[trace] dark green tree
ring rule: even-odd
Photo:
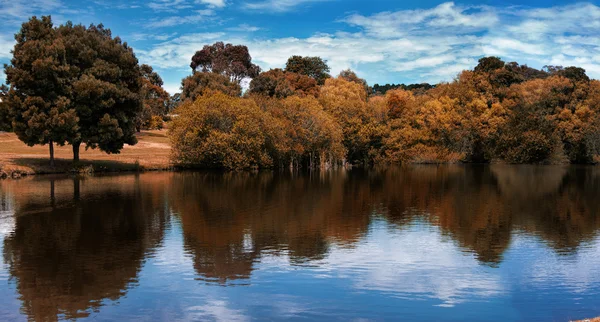
[[[308,76],[316,80],[319,85],[323,85],[328,77],[332,77],[328,74],[331,68],[327,65],[327,61],[319,57],[311,57],[293,56],[288,59],[286,66],[286,71],[300,74]]]
[[[98,148],[107,153],[119,153],[125,144],[135,144],[135,121],[142,108],[140,96],[141,84],[141,75],[137,60],[131,48],[118,37],[113,38],[110,30],[99,24],[86,27],[69,23],[54,28],[50,15],[40,18],[32,17],[15,36],[16,43],[10,65],[4,67],[10,89],[7,96],[14,131],[27,145],[50,144],[51,162],[53,158],[53,143],[62,144],[68,143],[73,146],[73,160],[78,162],[80,146],[83,142],[87,148]]]
[[[479,58],[478,64],[474,69],[475,72],[490,72],[504,67],[506,62],[502,61],[499,57],[489,56],[491,57],[484,57],[480,59]]]
[[[72,103],[70,90],[68,86],[70,76],[66,61],[67,51],[63,40],[58,37],[52,23],[51,18],[47,16],[40,19],[34,17],[22,25],[21,29],[15,36],[16,44],[13,50],[13,57],[10,65],[5,65],[6,83],[11,86],[5,98],[13,130],[21,141],[30,146],[49,144],[50,164],[54,166],[54,143],[63,145],[70,140],[81,140],[79,129],[77,113]]]

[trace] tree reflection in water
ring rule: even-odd
[[[71,319],[88,316],[90,312],[99,309],[105,299],[115,301],[124,295],[129,287],[136,282],[137,275],[146,256],[160,243],[167,218],[159,199],[149,191],[143,188],[137,177],[116,179],[110,178],[43,180],[31,182],[15,183],[14,191],[17,204],[14,215],[16,219],[14,232],[4,240],[4,261],[8,264],[10,273],[15,279],[18,292],[23,303],[23,312],[31,319],[38,321],[56,320],[60,317]]]
[[[389,228],[400,233],[419,222],[436,228],[467,252],[473,253],[481,265],[499,267],[515,233],[524,233],[539,238],[560,254],[576,254],[581,244],[591,241],[597,236],[600,225],[598,196],[600,192],[600,171],[593,167],[545,167],[493,165],[489,166],[427,166],[298,174],[280,173],[164,173],[67,179],[42,177],[20,181],[0,181],[0,199],[3,209],[14,212],[15,230],[4,239],[4,258],[22,300],[24,313],[35,320],[51,320],[59,317],[74,318],[88,315],[102,306],[105,300],[118,300],[135,284],[144,260],[161,244],[166,226],[173,217],[180,221],[185,249],[191,257],[197,277],[205,282],[226,285],[250,284],[253,271],[266,255],[283,258],[292,266],[320,266],[334,250],[355,248],[369,235],[375,221],[384,221]]]

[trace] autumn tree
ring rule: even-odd
[[[249,91],[251,93],[263,95],[271,97],[282,98],[294,95],[303,97],[306,96],[318,96],[319,90],[317,82],[312,78],[305,75],[284,71],[280,69],[272,69],[268,71],[261,73],[251,81]]]
[[[367,94],[364,87],[360,84],[354,82],[350,82],[340,77],[327,79],[324,86],[321,89],[319,100],[325,110],[333,116],[340,124],[342,128],[344,140],[344,145],[347,150],[347,161],[354,164],[363,164],[370,163],[370,150],[373,145],[377,145],[376,141],[379,139],[373,118],[367,107]]]
[[[54,28],[50,16],[39,18],[34,17],[22,25],[21,30],[15,35],[16,43],[10,65],[5,66],[6,80],[10,87],[7,98],[15,133],[27,145],[50,144],[51,163],[53,160],[53,144],[71,144],[73,148],[73,160],[79,161],[79,146],[84,142],[87,148],[98,148],[108,153],[118,153],[125,144],[135,144],[135,120],[142,107],[140,100],[140,72],[137,60],[131,48],[118,37],[113,38],[110,30],[100,25],[91,25],[87,28],[81,25],[74,25],[70,22]]]
[[[181,101],[189,100],[193,101],[207,93],[214,91],[219,91],[227,95],[237,97],[241,95],[241,86],[237,83],[232,81],[226,76],[214,73],[200,72],[196,72],[182,80],[182,92],[180,98]]]
[[[328,77],[332,77],[328,74],[331,68],[327,65],[327,61],[319,57],[312,57],[292,56],[287,60],[285,71],[289,72],[296,73],[308,76],[316,80],[319,85],[323,85]]]
[[[232,170],[252,168],[256,167],[261,168],[272,166],[272,160],[267,152],[265,127],[265,114],[252,100],[243,98],[229,96],[219,92],[205,93],[194,101],[186,101],[174,112],[179,116],[174,119],[169,132],[172,144],[172,157],[175,164],[186,167],[223,168]]]
[[[142,111],[138,116],[136,125],[138,132],[141,128],[152,129],[158,129],[162,128],[163,118],[167,113],[170,97],[169,93],[163,89],[163,79],[155,72],[151,66],[144,64],[140,66],[142,87],[141,90],[141,94],[143,105]]]
[[[347,70],[342,70],[338,76],[339,77],[344,79],[347,81],[356,83],[362,85],[368,93],[370,90],[366,80],[359,77],[358,76],[355,72],[350,69],[345,69]]]
[[[325,112],[317,99],[311,96],[302,98],[293,96],[279,101],[272,100],[266,111],[271,115],[276,123],[272,130],[277,137],[275,158],[281,166],[289,164],[294,167],[304,165],[311,168],[320,167],[330,167],[336,164],[345,157],[345,149],[342,143],[342,130],[340,126],[332,116]]]
[[[222,42],[217,42],[212,45],[206,45],[200,50],[195,53],[192,59],[190,66],[194,72],[198,71],[205,72],[210,72],[227,76],[231,82],[240,83],[242,79],[247,77],[252,78],[257,76],[260,72],[260,67],[252,63],[252,59],[246,46],[240,45],[225,44]]]

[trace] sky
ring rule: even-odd
[[[332,0],[155,0],[137,1],[111,0],[83,1],[61,0],[0,0],[0,63],[9,63],[15,35],[22,23],[32,16],[51,15],[56,25],[69,21],[83,24],[102,23],[131,46],[140,62],[153,66],[163,78],[166,90],[173,94],[179,91],[181,79],[191,74],[190,61],[194,53],[205,45],[219,41],[247,45],[254,62],[264,70],[283,67],[291,55],[319,56],[327,60],[334,75],[349,67],[370,84],[411,83],[450,81],[462,70],[474,68],[479,58],[492,55],[538,68],[548,65],[577,66],[585,68],[591,77],[600,79],[600,2],[547,1],[468,1]],[[6,79],[4,73],[0,72],[0,83]]]

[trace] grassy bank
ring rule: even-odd
[[[55,146],[55,153],[56,164],[53,168],[49,164],[49,155],[48,146],[39,146],[29,147],[19,140],[15,134],[11,133],[0,132],[0,172],[4,172],[8,176],[16,176],[38,174],[77,172],[110,172],[170,169],[171,165],[169,160],[170,146],[166,130],[157,130],[153,131],[143,131],[137,134],[138,142],[135,146],[125,146],[120,154],[107,154],[98,150],[86,150],[82,148],[80,155],[80,162],[75,166],[72,161],[72,151],[71,146]]]

